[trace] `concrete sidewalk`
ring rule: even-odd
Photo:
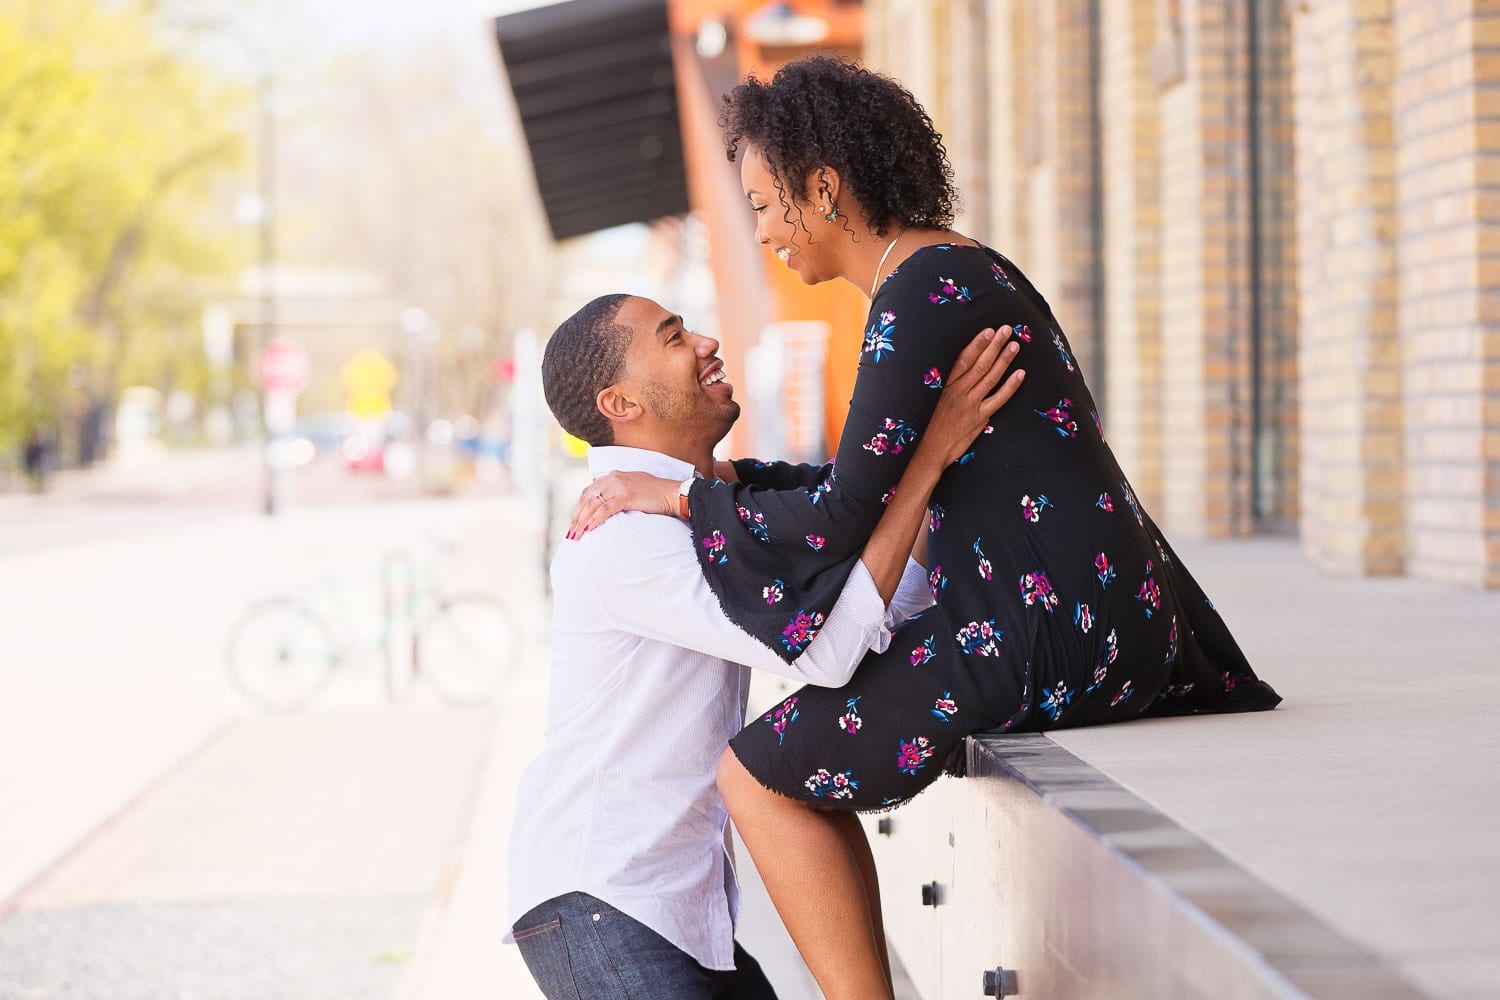
[[[0,996],[29,1000],[156,997],[391,997],[405,974],[432,902],[453,877],[456,844],[464,830],[488,748],[494,715],[480,711],[425,710],[252,719],[230,726],[174,769],[14,898],[0,930]]]
[[[546,676],[533,654],[500,705],[492,709],[376,708],[243,720],[229,724],[0,908],[0,996],[6,1000],[295,999],[302,1000],[541,1000],[515,948],[500,944],[506,927],[505,848],[513,820],[515,780],[541,740]],[[747,863],[741,940],[764,962],[783,1000],[806,1000],[818,996]]]
[[[1289,539],[1179,544],[1179,554],[1214,600],[1256,669],[1286,700],[1276,711],[1253,717],[1210,716],[1056,732],[1050,738],[1149,802],[1332,928],[1390,962],[1434,997],[1474,998],[1500,996],[1500,747],[1494,720],[1500,713],[1500,595],[1403,578],[1357,579],[1324,575],[1307,563]]]

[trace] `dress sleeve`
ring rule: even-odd
[[[780,461],[765,462],[757,459],[738,459],[733,461],[737,477],[741,484],[776,490],[814,489],[823,481],[831,467],[831,462],[823,465],[793,464]]]
[[[1017,314],[1015,288],[984,252],[976,249],[931,247],[916,252],[887,279],[872,303],[850,409],[835,458],[815,482],[783,490],[750,483],[701,481],[692,487],[690,506],[695,550],[711,587],[728,617],[790,662],[812,641],[825,621],[892,493],[936,404],[944,379],[959,352],[984,327],[1007,322],[1006,316]]]

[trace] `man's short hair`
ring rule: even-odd
[[[629,295],[616,293],[595,298],[562,323],[547,342],[542,363],[543,390],[548,406],[565,431],[593,446],[614,444],[612,424],[598,409],[596,400],[599,392],[618,381],[632,334],[630,327],[614,322],[620,308]]]

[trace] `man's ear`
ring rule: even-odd
[[[640,418],[643,414],[643,409],[630,393],[617,384],[606,387],[596,395],[596,407],[610,422],[630,422]]]

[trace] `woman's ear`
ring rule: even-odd
[[[618,385],[611,385],[600,391],[596,397],[596,408],[611,422],[628,422],[639,418],[643,412],[642,408],[627,391]]]
[[[841,183],[841,178],[834,167],[823,165],[809,172],[806,188],[807,200],[822,214],[826,215],[837,206]]]

